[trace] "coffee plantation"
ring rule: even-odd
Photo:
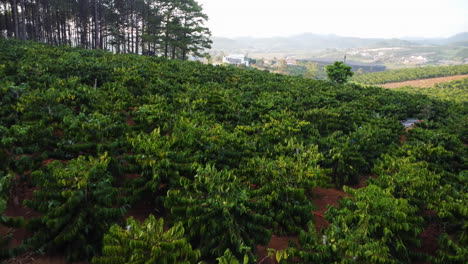
[[[258,263],[257,246],[267,246],[272,235],[299,236],[298,244],[275,254],[274,258],[284,263],[409,263],[420,261],[439,263],[465,263],[468,258],[467,135],[467,102],[455,102],[418,94],[272,74],[253,69],[207,65],[196,62],[173,61],[162,58],[65,47],[55,47],[37,43],[0,40],[0,225],[27,226],[29,234],[20,247],[13,246],[5,236],[0,242],[2,258],[10,258],[23,252],[52,255],[63,254],[67,259],[105,263]],[[330,227],[315,230],[313,193],[315,187],[342,188],[351,195],[324,213]],[[25,190],[35,191],[20,205],[35,211],[34,217],[23,220],[8,216],[17,193]],[[430,225],[440,228],[435,252],[424,252],[421,235]],[[130,218],[133,209],[142,203],[150,205],[153,216],[142,222]],[[414,129],[406,131],[400,121],[409,118],[421,119]],[[347,187],[361,182],[370,175],[367,186],[357,190]]]

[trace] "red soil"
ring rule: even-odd
[[[285,237],[277,236],[273,235],[269,243],[266,247],[262,246],[257,246],[257,255],[258,263],[265,264],[277,264],[277,262],[274,257],[272,258],[268,256],[268,248],[271,248],[277,250],[282,250],[288,248],[289,242],[290,241],[293,243],[298,244],[298,240],[297,237]]]
[[[54,135],[61,137],[61,138],[65,136],[64,135],[62,131],[60,130],[55,130],[54,133]]]
[[[314,213],[314,221],[318,231],[326,227],[330,224],[324,219],[323,215],[329,205],[334,206],[338,206],[338,201],[344,197],[350,196],[349,194],[341,190],[334,188],[329,189],[317,187],[312,190],[314,196],[312,200],[317,209]],[[40,215],[38,213],[22,205],[25,199],[32,199],[34,188],[28,188],[24,186],[15,186],[15,190],[8,204],[6,215],[11,217],[22,216],[27,220]],[[257,251],[258,263],[267,264],[276,264],[276,260],[268,256],[268,248],[279,250],[287,249],[289,240],[293,243],[298,243],[297,236],[282,237],[273,235],[270,242],[267,246],[258,246]],[[437,250],[437,238],[440,233],[440,228],[435,224],[430,223],[419,237],[422,239],[422,248],[416,251],[432,254]],[[67,263],[62,256],[37,256],[30,253],[25,254],[11,259],[5,263],[14,264],[25,264],[34,263],[41,264],[45,263],[58,264],[63,264]],[[132,216],[139,221],[143,221],[147,218],[149,214],[158,215],[151,203],[140,202],[127,211],[125,218]],[[13,231],[13,238],[10,246],[16,247],[21,244],[21,241],[29,237],[30,233],[25,228],[15,229],[10,229],[0,226],[0,235],[5,235]],[[366,186],[366,182],[369,177],[363,177],[359,184],[350,187],[355,188],[361,188]],[[137,175],[126,175],[131,178]],[[87,262],[79,262],[84,264]]]
[[[407,141],[407,134],[404,134],[400,136],[400,143],[403,144]]]
[[[343,191],[335,188],[326,189],[324,188],[318,187],[313,190],[315,197],[313,199],[313,203],[318,209],[314,213],[314,221],[317,232],[318,232],[322,229],[326,228],[329,224],[327,220],[323,216],[329,205],[337,207],[340,199],[350,195]]]
[[[142,222],[151,214],[157,217],[158,213],[154,210],[154,206],[150,203],[141,202],[128,209],[128,210],[124,217],[126,219],[130,217],[132,217],[136,220]]]
[[[27,208],[23,205],[23,200],[31,200],[33,197],[33,193],[36,188],[28,188],[24,185],[16,184],[12,190],[8,205],[5,211],[5,215],[11,217],[22,217],[26,220],[39,216],[40,214],[31,209]],[[8,234],[12,234],[13,236],[10,242],[10,247],[16,247],[20,245],[22,241],[30,236],[30,233],[24,228],[8,228],[0,225],[0,235],[4,236]]]
[[[438,245],[437,240],[441,233],[441,229],[439,225],[436,223],[429,223],[428,225],[420,235],[420,237],[422,241],[422,246],[421,248],[416,250],[416,251],[426,253],[430,255],[433,255],[438,249]]]
[[[135,124],[136,124],[131,116],[127,116],[126,121],[126,123],[130,126],[135,126]]]
[[[408,135],[407,133],[414,128],[414,126],[410,126],[412,127],[409,127],[405,129],[405,133],[400,136],[400,143],[403,144],[407,141],[407,137]]]
[[[5,264],[33,264],[31,263],[38,264],[66,264],[68,263],[63,256],[44,256],[36,255],[29,253],[27,253],[20,256],[13,258],[10,259],[5,262]],[[87,262],[72,262],[75,264],[87,264]]]
[[[132,174],[128,174],[124,175],[126,176],[126,179],[130,180],[139,178],[141,175],[136,173]]]
[[[397,88],[407,86],[417,87],[424,88],[431,87],[439,83],[447,82],[455,80],[460,80],[466,78],[468,78],[468,75],[455,75],[457,76],[452,76],[433,78],[416,80],[401,82],[389,83],[381,85],[379,86],[386,88]]]
[[[27,208],[23,205],[23,200],[31,200],[33,197],[33,192],[38,188],[28,188],[22,185],[15,185],[14,192],[12,192],[5,214],[10,217],[22,217],[26,220],[40,216],[40,214],[31,209]],[[32,263],[39,264],[64,264],[68,263],[63,256],[55,256],[47,255],[43,256],[30,253],[25,253],[25,254],[9,259],[4,263],[11,264],[28,264]],[[8,228],[0,225],[0,236],[4,237],[9,234],[12,234],[12,238],[9,245],[11,247],[18,247],[22,241],[30,237],[31,233],[24,228]],[[150,214],[156,215],[154,208],[151,204],[142,202],[142,203],[137,204],[129,210],[125,216],[125,218],[132,216],[139,221],[144,221],[148,216]],[[76,262],[76,264],[85,264],[88,262]]]
[[[325,219],[323,215],[327,209],[328,206],[338,207],[339,200],[345,197],[349,196],[349,194],[340,189],[334,188],[329,188],[327,189],[318,187],[313,189],[313,193],[315,196],[312,201],[317,208],[317,210],[313,212],[314,214],[314,220],[317,232],[324,228],[328,227],[329,223]],[[376,177],[373,175],[371,176],[365,176],[361,177],[360,182],[357,184],[349,187],[356,189],[362,188],[366,186],[367,179],[370,177]]]
[[[317,232],[324,228],[328,227],[329,225],[328,221],[326,221],[323,215],[327,209],[328,205],[338,207],[338,201],[344,197],[350,196],[349,194],[340,189],[334,188],[325,188],[317,187],[312,190],[314,196],[312,199],[313,203],[317,208],[317,210],[312,212],[314,215],[314,221]],[[275,259],[268,256],[268,247],[276,250],[282,250],[288,248],[288,241],[292,240],[292,242],[297,244],[298,240],[297,236],[282,237],[273,235],[269,243],[266,247],[262,246],[257,246],[257,255],[258,263],[267,264],[275,264],[277,263]],[[355,189],[365,187],[367,179],[375,176],[368,176],[366,177],[362,177],[360,182],[356,185],[351,187]]]

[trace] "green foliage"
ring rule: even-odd
[[[227,249],[222,256],[216,259],[218,262],[218,264],[240,264],[241,262],[233,256],[229,249]],[[248,256],[246,255],[244,255],[243,264],[248,264],[249,262]]]
[[[372,182],[390,191],[394,197],[407,199],[412,204],[419,207],[421,212],[431,211],[435,213],[431,216],[426,215],[426,219],[436,224],[452,235],[442,234],[439,238],[439,249],[437,255],[428,257],[435,263],[442,263],[446,262],[455,263],[460,262],[467,255],[464,249],[468,244],[468,227],[467,223],[468,215],[467,205],[466,170],[456,165],[457,157],[443,147],[447,147],[457,151],[453,141],[441,141],[447,136],[443,134],[432,135],[433,137],[424,137],[423,140],[428,141],[438,140],[440,145],[425,144],[418,140],[421,133],[420,130],[414,140],[417,145],[405,145],[391,155],[387,154],[376,164],[374,171],[380,176]],[[453,164],[453,168],[440,167],[443,163]]]
[[[118,201],[119,191],[112,186],[112,178],[107,170],[110,160],[106,154],[97,158],[81,156],[64,164],[57,161],[52,162],[43,170],[34,172],[34,179],[40,189],[35,191],[33,200],[24,201],[27,206],[36,210],[43,215],[38,218],[32,219],[27,225],[34,235],[29,243],[33,248],[42,252],[64,252],[69,260],[73,260],[90,258],[99,251],[103,234],[108,230],[109,226],[125,214],[123,207],[119,207]]]
[[[351,71],[352,67],[346,65],[342,62],[337,61],[332,65],[330,65],[326,66],[327,77],[329,81],[331,81],[335,83],[342,84],[347,82],[349,78],[353,76],[353,72]]]
[[[100,113],[94,113],[88,115],[81,113],[77,115],[70,115],[63,118],[63,124],[65,128],[64,132],[75,142],[102,142],[111,135],[115,135],[120,126],[113,121],[118,118],[107,115],[107,116]]]
[[[265,245],[269,242],[271,234],[267,227],[271,219],[254,210],[254,202],[251,198],[248,187],[239,180],[232,171],[223,170],[218,172],[213,166],[199,167],[193,181],[181,178],[181,189],[173,189],[168,192],[165,205],[170,211],[175,220],[183,223],[194,246],[201,249],[204,256],[212,257],[221,256],[228,249],[233,250],[233,254],[238,257],[248,253],[252,261],[257,244]]]
[[[415,215],[417,209],[409,204],[407,200],[394,198],[389,190],[382,189],[374,185],[370,185],[360,190],[353,190],[349,188],[344,189],[354,197],[344,199],[340,201],[340,209],[330,208],[327,212],[327,217],[330,221],[331,225],[327,234],[331,247],[336,249],[341,258],[351,263],[359,263],[363,262],[372,263],[395,263],[410,262],[410,256],[407,248],[411,245],[417,245],[421,242],[415,237],[422,232],[422,225],[423,219]]]
[[[103,242],[102,256],[93,258],[92,264],[120,264],[159,263],[195,263],[200,257],[200,250],[193,250],[191,246],[184,237],[184,229],[181,223],[177,223],[166,231],[164,231],[164,223],[163,219],[157,219],[151,214],[143,223],[139,223],[132,218],[127,219],[126,228],[123,228],[117,225],[113,225],[104,237]]]
[[[445,263],[449,263],[460,264],[465,263],[468,258],[468,252],[467,241],[461,241],[457,243],[456,241],[452,240],[448,234],[442,234],[439,239],[439,244],[440,248],[437,252],[437,257],[433,258],[433,262],[439,264]]]
[[[315,226],[311,223],[309,223],[307,229],[301,231],[298,237],[299,246],[294,244],[285,250],[286,254],[278,255],[277,261],[280,263],[295,263],[298,259],[304,263],[331,263],[338,262],[342,259],[341,255],[337,254],[337,248],[329,243],[327,236],[319,233],[315,230]]]
[[[297,143],[293,140],[289,140],[283,143],[275,146],[274,151],[278,154],[274,158],[260,157],[256,157],[248,161],[245,168],[242,170],[242,174],[249,176],[252,191],[252,195],[255,201],[255,211],[271,217],[273,221],[273,231],[277,234],[291,234],[298,233],[312,217],[311,211],[315,208],[307,197],[311,188],[327,184],[328,178],[318,164],[323,159],[323,155],[318,152],[318,146],[313,146],[305,147],[304,144]]]
[[[20,2],[15,2],[0,9],[0,37],[4,38],[40,41],[56,45],[62,45],[77,46],[86,48],[112,50],[117,53],[129,53],[149,55],[159,55],[167,58],[187,60],[189,55],[200,56],[206,55],[205,50],[211,48],[210,31],[204,24],[208,19],[201,6],[197,1],[160,0],[144,1],[121,1],[117,0],[95,1],[66,1],[36,2],[25,0],[21,3],[21,15],[36,13],[41,14],[41,20],[48,21],[51,27],[43,27],[29,19],[24,19],[21,25],[22,30],[18,32],[18,6]],[[0,68],[0,76],[3,76],[3,68],[8,68],[2,64]],[[89,55],[86,51],[81,51],[80,54]],[[67,26],[69,34],[63,31]],[[78,32],[72,36],[70,31]]]
[[[413,157],[408,157],[404,158],[391,156],[387,154],[383,156],[383,160],[375,165],[374,172],[379,176],[378,180],[373,181],[382,188],[390,190],[395,197],[407,199],[413,204],[421,207],[432,204],[435,202],[440,201],[441,197],[440,189],[442,189],[441,182],[441,175],[436,174],[428,169],[428,164],[425,162],[416,162]]]
[[[418,87],[408,87],[394,88],[398,91],[402,91],[414,94],[422,94],[439,99],[453,101],[462,103],[464,102],[468,102],[468,78],[464,78],[466,79],[452,81],[444,83],[440,83],[428,88]]]
[[[456,65],[454,66],[439,66],[435,67],[431,66],[418,68],[402,69],[379,72],[371,73],[355,76],[352,80],[358,83],[371,85],[388,83],[393,82],[398,82],[428,78],[448,76],[458,75],[463,74],[468,74],[468,65]]]
[[[455,256],[460,248],[466,247],[467,199],[466,194],[467,130],[466,107],[462,104],[440,100],[419,94],[412,94],[351,84],[335,85],[328,82],[267,73],[258,70],[223,67],[144,56],[118,55],[104,52],[0,40],[0,165],[0,170],[18,178],[23,187],[37,189],[33,200],[25,203],[43,215],[30,223],[34,235],[29,244],[36,249],[51,253],[64,252],[71,258],[90,258],[99,254],[104,233],[123,216],[121,197],[134,204],[141,203],[175,223],[181,222],[187,232],[187,240],[202,253],[201,261],[214,262],[227,251],[225,260],[254,262],[256,245],[268,243],[270,235],[294,235],[309,227],[309,231],[301,234],[302,246],[295,252],[277,253],[278,258],[292,256],[321,263],[334,262],[352,262],[355,255],[360,262],[403,262],[420,260],[411,254],[417,247],[418,231],[429,224],[438,226],[448,234],[449,240],[440,240],[440,260]],[[356,183],[374,171],[381,179],[370,180],[373,187],[363,189],[353,198],[345,199],[339,209],[330,209],[331,228],[320,233],[312,233],[313,188]],[[425,119],[406,135],[406,143],[400,142],[400,136],[406,132],[399,121],[410,117]],[[397,224],[407,223],[411,232],[407,232]]]
[[[288,259],[293,262],[298,258],[303,262],[312,263],[411,263],[411,256],[408,250],[410,246],[417,245],[421,242],[417,239],[418,234],[422,232],[423,219],[415,215],[417,208],[409,204],[407,200],[394,198],[389,191],[374,185],[370,185],[364,188],[357,190],[344,187],[353,197],[341,199],[339,208],[330,207],[325,215],[331,226],[325,231],[321,238],[310,225],[308,232],[302,232],[299,238],[299,246],[288,249],[289,255]]]
[[[342,186],[346,183],[351,183],[355,184],[359,182],[360,170],[365,168],[367,164],[363,156],[359,153],[357,149],[358,145],[353,144],[353,140],[348,137],[343,137],[342,140],[338,141],[340,144],[331,148],[329,151],[329,159],[326,161],[332,166],[332,177],[336,186]]]
[[[9,217],[4,214],[7,207],[8,201],[8,197],[10,189],[10,184],[13,177],[9,174],[5,175],[0,169],[0,226],[9,228],[14,227],[21,227],[24,225],[24,221],[22,217]],[[7,248],[11,235],[9,233],[0,238],[0,260],[13,255],[14,250]]]

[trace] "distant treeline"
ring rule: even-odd
[[[351,66],[353,71],[356,72],[366,73],[375,72],[379,72],[384,71],[386,70],[386,66],[377,64],[365,63],[354,61],[346,61],[346,65]],[[299,60],[301,62],[305,63],[312,62],[310,63],[315,63],[320,67],[326,67],[327,65],[331,65],[336,61],[331,59],[326,59],[317,58],[313,59]]]
[[[368,74],[358,75],[352,78],[356,83],[373,85],[376,84],[383,84],[387,83],[405,81],[423,79],[428,78],[450,76],[464,74],[468,74],[468,65],[457,65],[453,66],[443,66],[433,67],[431,66],[419,68],[402,69],[371,73]]]
[[[39,41],[57,45],[67,45],[97,49],[104,49],[119,53],[131,53],[162,56],[174,59],[186,59],[189,54],[199,56],[203,55],[204,50],[210,47],[211,42],[210,37],[211,33],[204,23],[208,18],[203,12],[201,6],[194,0],[0,0],[0,37]]]

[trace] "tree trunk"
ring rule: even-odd
[[[10,0],[10,3],[12,8],[12,12],[14,28],[14,32],[15,38],[17,38],[18,40],[19,36],[18,13],[17,4],[17,0]]]
[[[40,31],[40,7],[39,0],[35,0],[35,5],[33,10],[34,24],[34,29],[35,41],[37,41],[41,40]]]
[[[99,35],[100,29],[98,13],[98,0],[94,0],[94,16],[95,32],[94,36],[95,48],[97,49],[101,48],[100,39]]]
[[[22,19],[22,40],[25,41],[26,39],[26,13],[24,0],[20,0],[21,7],[22,13],[21,11]]]
[[[135,53],[135,49],[134,34],[135,25],[134,20],[134,15],[132,11],[131,18],[131,47],[132,53]]]
[[[103,16],[102,8],[101,10],[99,19],[100,21],[100,43],[101,47],[99,48],[105,48],[103,49],[107,50],[107,38],[105,38],[104,33],[104,32],[108,32],[105,30],[107,30],[105,16]]]
[[[87,22],[88,16],[88,6],[89,8],[88,0],[79,0],[80,17],[81,37],[81,46],[85,48],[88,46],[88,20]]]
[[[69,43],[72,47],[73,45],[72,40],[73,38],[71,29],[71,25],[69,23],[68,26],[68,38],[70,43]]]
[[[62,38],[65,45],[68,45],[67,31],[66,28],[67,26],[65,14],[62,14],[61,20],[62,34]]]
[[[172,14],[173,9],[169,10],[167,15],[166,18],[166,26],[165,33],[164,50],[164,57],[167,58],[168,58],[169,54],[169,50],[170,34],[169,23],[170,25],[170,19]]]
[[[57,8],[56,13],[56,24],[57,32],[56,36],[57,34],[58,43],[61,44],[62,44],[61,28],[59,15],[59,11]]]
[[[164,57],[167,58],[168,58],[169,41],[169,30],[166,25],[165,43],[164,44],[165,49],[164,47]]]
[[[5,12],[4,18],[5,20],[6,31],[6,35],[9,39],[12,35],[12,27],[13,29],[12,22],[10,21],[10,17],[8,16],[9,12]],[[7,4],[5,3],[3,8],[5,9],[3,10],[10,10],[7,8]]]
[[[50,43],[52,41],[51,24],[50,7],[48,1],[46,0],[44,3],[45,10],[42,10],[45,12],[44,17],[44,27],[46,43]]]
[[[139,54],[139,23],[138,18],[137,16],[136,22],[135,39],[136,43],[135,44],[135,53],[138,54]]]

